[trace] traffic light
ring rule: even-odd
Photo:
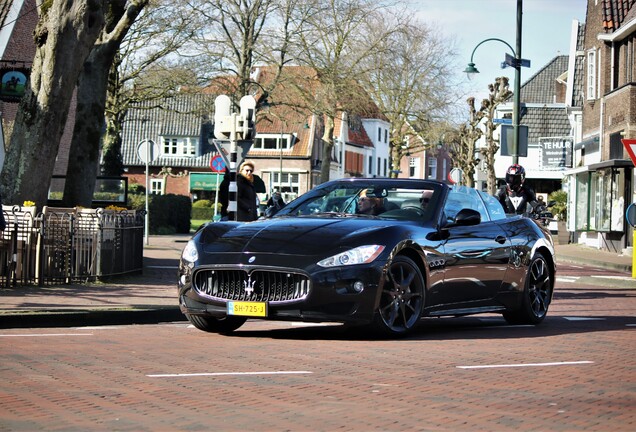
[[[243,140],[252,140],[255,134],[255,122],[256,102],[253,96],[248,95],[242,97],[240,101],[240,121],[242,122],[241,126],[241,136]]]

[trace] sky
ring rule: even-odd
[[[510,90],[514,90],[514,68],[501,69],[500,64],[504,61],[506,53],[512,54],[506,45],[497,41],[485,42],[476,49],[473,59],[476,67],[480,72],[469,82],[463,72],[470,60],[474,48],[482,41],[489,38],[498,38],[504,40],[514,49],[516,48],[517,0],[412,0],[411,4],[420,20],[432,26],[444,37],[454,41],[458,56],[454,60],[457,64],[458,78],[463,80],[467,87],[468,94],[476,96],[478,102],[488,95],[488,85],[498,77],[507,75],[510,79]],[[558,55],[565,55],[569,53],[573,19],[584,23],[587,4],[587,0],[523,0],[521,58],[531,60],[531,68],[521,67],[521,85]]]

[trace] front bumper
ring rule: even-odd
[[[303,269],[271,266],[227,265],[222,264],[191,267],[182,261],[179,272],[179,304],[183,314],[204,315],[220,318],[227,316],[227,301],[249,301],[253,298],[243,294],[244,279],[250,280],[252,274],[259,273],[285,274],[290,273],[303,276],[308,283],[307,289],[299,298],[283,299],[279,297],[266,296],[268,314],[264,319],[281,320],[296,320],[316,322],[333,321],[365,324],[371,322],[378,304],[384,279],[384,262],[375,261],[370,264],[349,266],[327,269],[314,266],[309,270]],[[242,281],[236,284],[230,297],[227,290],[216,291],[206,287],[199,286],[201,278],[196,276],[204,272],[229,271],[242,275]],[[265,286],[255,289],[275,290],[280,287],[267,286],[267,278],[260,278],[260,283]],[[354,286],[363,288],[361,292],[357,292]],[[276,284],[278,279],[274,277],[271,284]],[[224,298],[216,296],[221,293]]]

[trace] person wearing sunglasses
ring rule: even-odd
[[[254,164],[249,161],[245,161],[240,165],[238,173],[236,177],[237,189],[237,221],[253,221],[258,218],[257,207],[257,197],[254,185]],[[220,186],[219,193],[219,201],[222,205],[221,212],[222,219],[227,219],[228,213],[227,209],[229,201],[229,177],[227,169],[226,174]]]
[[[387,210],[384,207],[384,198],[368,197],[365,190],[360,195],[358,199],[358,205],[357,212],[358,214],[377,215]]]
[[[423,190],[420,199],[420,205],[422,209],[426,209],[430,201],[433,194],[433,190]]]

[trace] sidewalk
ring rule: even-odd
[[[561,263],[569,263],[585,265],[619,271],[628,272],[631,276],[633,257],[610,252],[578,244],[572,244],[562,245],[556,244],[555,250],[557,261],[557,266]]]
[[[118,324],[136,324],[181,321],[187,320],[179,310],[176,287],[178,258],[190,235],[174,235],[170,236],[150,236],[148,245],[144,245],[144,265],[143,274],[122,276],[113,282],[106,282],[40,287],[21,287],[13,289],[0,289],[0,328],[56,327]],[[632,258],[575,244],[556,245],[557,266],[566,263],[593,266],[626,273],[631,277]],[[636,289],[636,278],[633,285]]]
[[[83,284],[60,285],[41,287],[20,287],[8,289],[0,288],[0,328],[74,326],[117,324],[136,324],[185,320],[185,316],[179,310],[177,296],[177,272],[179,256],[190,235],[185,235],[149,236],[149,244],[144,246],[144,266],[142,274],[134,274],[117,277],[112,281]]]

